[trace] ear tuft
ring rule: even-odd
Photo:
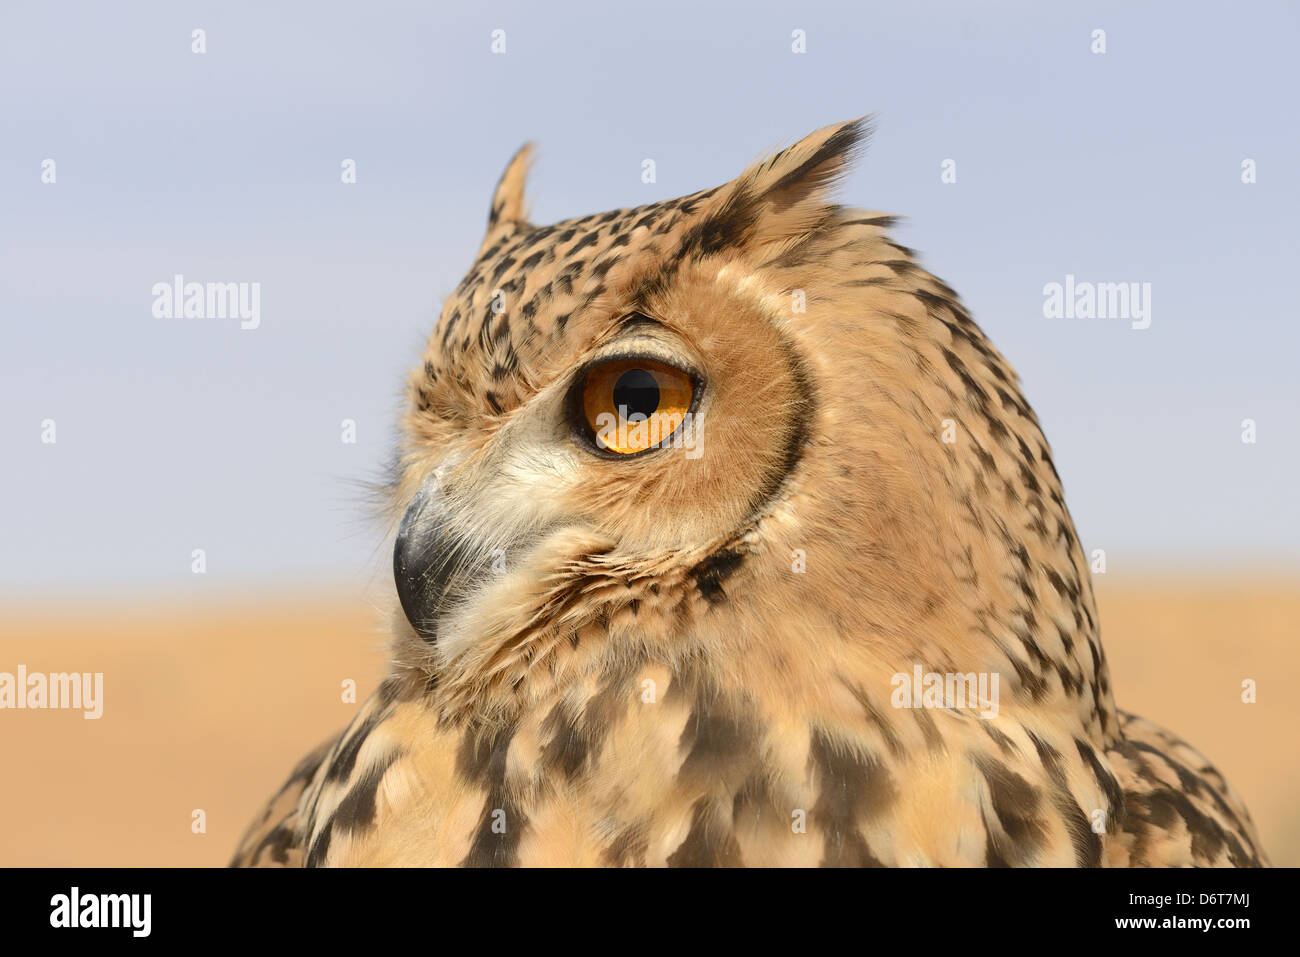
[[[870,117],[864,117],[822,128],[758,165],[752,171],[753,189],[762,196],[779,212],[801,203],[826,201],[844,174],[852,167],[871,133]]]
[[[831,197],[840,180],[852,166],[871,133],[870,116],[825,127],[767,158],[759,160],[732,183],[724,199],[728,206],[747,209],[749,214],[743,218],[731,214],[732,219],[744,227],[730,238],[734,244],[760,248],[797,242],[823,223],[832,210]]]
[[[489,213],[486,232],[481,249],[486,249],[496,237],[516,224],[527,224],[527,214],[525,191],[526,180],[532,163],[534,147],[532,143],[525,143],[514,155],[506,167],[495,189]]]

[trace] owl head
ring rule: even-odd
[[[1003,699],[1033,707],[1074,709],[1094,727],[1112,720],[1087,571],[1044,437],[1011,369],[968,316],[957,296],[888,235],[892,217],[837,206],[831,194],[868,134],[863,119],[827,127],[749,166],[731,182],[686,197],[539,226],[527,220],[524,190],[531,149],[519,151],[498,183],[477,260],[445,305],[410,384],[398,476],[393,484],[396,586],[403,612],[395,655],[448,717],[514,709],[632,659],[705,673],[711,681],[779,693],[796,710],[880,699],[898,672],[991,670],[1003,675]]]

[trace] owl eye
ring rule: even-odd
[[[660,445],[678,430],[692,406],[696,386],[691,375],[665,363],[650,358],[620,358],[603,361],[588,369],[580,387],[580,406],[588,437],[600,451],[622,455],[630,455]]]

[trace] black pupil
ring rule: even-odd
[[[615,384],[613,391],[614,404],[621,414],[628,417],[639,414],[648,418],[658,408],[660,400],[660,391],[657,381],[651,373],[643,369],[631,369],[621,375]]]

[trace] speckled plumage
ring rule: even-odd
[[[1256,865],[1265,860],[1246,810],[1206,759],[1158,728],[1115,709],[1088,574],[1045,439],[1012,371],[947,288],[888,236],[891,217],[833,206],[828,195],[866,133],[860,121],[827,128],[754,165],[729,184],[684,198],[537,227],[525,221],[523,185],[530,153],[522,150],[501,178],[477,262],[447,302],[411,385],[392,515],[428,498],[403,527],[436,526],[444,563],[416,580],[433,613],[412,623],[395,614],[392,672],[343,734],[308,757],[243,839],[235,863],[330,865]],[[574,441],[563,409],[576,369],[625,343],[677,355],[701,371],[702,455],[665,448],[620,461],[591,454]],[[962,707],[895,708],[891,677],[923,672],[998,674],[1001,694],[996,718]]]

